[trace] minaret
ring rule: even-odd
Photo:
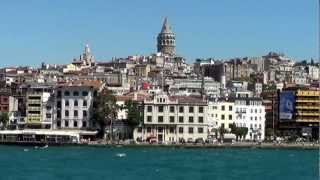
[[[176,52],[175,51],[176,44],[175,46],[175,33],[173,33],[169,24],[167,18],[165,18],[163,24],[161,32],[158,34],[157,41],[157,46],[158,52],[160,52],[167,55],[174,56],[175,56]]]

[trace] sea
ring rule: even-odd
[[[8,146],[0,146],[0,179],[7,180],[165,180],[264,180],[319,180],[319,150],[313,150],[259,149],[249,148],[221,148],[217,149],[154,147],[149,148],[135,147],[44,147],[30,147]]]

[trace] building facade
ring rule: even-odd
[[[135,129],[134,134],[134,139],[139,139],[143,141],[148,141],[153,138],[157,142],[170,142],[172,143],[184,141],[194,141],[199,138],[204,140],[208,137],[207,126],[207,103],[201,99],[197,98],[183,96],[177,97],[171,97],[165,94],[159,94],[150,99],[144,99],[144,121],[142,126]]]

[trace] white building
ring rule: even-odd
[[[53,126],[54,129],[61,129],[59,128],[66,129],[87,129],[93,127],[93,123],[91,120],[91,113],[93,102],[94,94],[102,88],[102,83],[99,81],[76,81],[64,84],[58,86],[56,90],[56,117]]]
[[[245,138],[245,140],[264,140],[265,136],[265,107],[266,106],[262,105],[262,100],[259,98],[238,98],[236,99],[235,100],[235,121],[234,121],[237,127],[247,127],[248,129],[248,133]]]
[[[135,129],[134,132],[134,138],[135,140],[139,139],[143,141],[150,141],[151,138],[157,142],[178,142],[183,140],[188,141],[194,141],[199,138],[201,138],[204,140],[208,137],[207,126],[207,103],[201,99],[193,97],[187,96],[170,97],[163,93],[154,96],[153,98],[144,100],[144,121],[142,126]]]

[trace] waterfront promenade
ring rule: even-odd
[[[194,144],[190,143],[180,144],[156,144],[142,143],[136,144],[138,143],[131,144],[125,143],[121,143],[99,142],[93,141],[85,145],[99,147],[151,147],[149,148],[158,147],[162,147],[183,148],[253,148],[274,149],[319,149],[320,151],[320,144],[312,143],[264,143],[258,144],[260,143],[246,142],[227,143],[207,144]]]

